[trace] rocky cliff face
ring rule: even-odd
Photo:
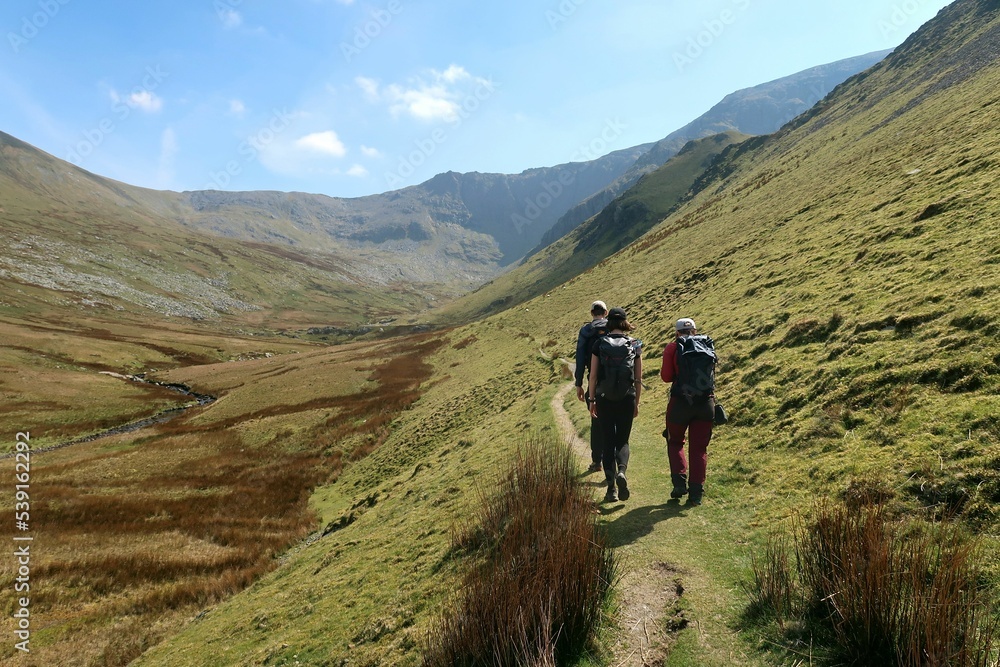
[[[231,237],[322,249],[330,244],[414,252],[463,256],[502,267],[519,259],[540,241],[547,229],[573,205],[599,191],[627,171],[651,145],[647,144],[611,153],[596,160],[528,170],[515,175],[445,172],[419,185],[372,196],[347,199],[300,193],[206,191],[183,193],[187,210],[180,213],[186,225]]]

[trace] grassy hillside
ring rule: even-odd
[[[643,177],[633,187],[613,201],[599,213],[554,243],[526,259],[514,269],[482,286],[466,296],[437,309],[434,316],[447,321],[466,321],[514,306],[554,288],[589,269],[641,236],[668,215],[689,195],[692,187],[714,159],[730,145],[746,140],[747,136],[733,130],[702,139],[689,142],[678,154],[657,170]]]
[[[427,285],[417,281],[406,283],[371,268],[392,264],[384,253],[360,249],[324,252],[219,237],[184,228],[171,194],[141,189],[97,177],[0,133],[0,235],[6,247],[0,262],[0,312],[16,317],[24,313],[66,311],[82,318],[107,316],[114,321],[120,312],[152,320],[212,320],[258,327],[280,326],[285,328],[362,323],[426,308],[434,299],[456,294],[457,284],[444,284],[427,273]]]
[[[645,344],[645,391],[632,440],[629,502],[598,506],[602,523],[626,566],[603,654],[585,664],[642,664],[623,639],[637,626],[670,650],[665,664],[674,667],[801,664],[810,659],[811,636],[791,645],[746,626],[740,580],[747,576],[749,557],[772,530],[787,528],[819,499],[835,499],[859,488],[878,489],[897,511],[930,518],[952,517],[985,542],[983,584],[998,591],[1000,353],[999,202],[993,191],[1000,169],[993,155],[1000,144],[1000,65],[993,52],[1000,33],[1000,9],[986,0],[959,0],[873,70],[842,85],[818,109],[775,135],[738,144],[703,177],[697,194],[632,244],[559,287],[502,313],[432,336],[232,363],[181,367],[157,375],[224,396],[175,426],[141,438],[83,445],[40,457],[33,473],[55,522],[69,521],[76,507],[101,507],[97,500],[143,489],[214,508],[207,516],[238,530],[231,539],[186,513],[183,522],[140,505],[122,533],[151,540],[143,550],[122,542],[112,547],[136,554],[130,572],[158,562],[152,546],[196,545],[200,561],[184,565],[203,579],[179,599],[163,593],[188,580],[165,565],[136,589],[72,575],[99,548],[81,531],[66,542],[67,523],[53,523],[40,547],[42,572],[70,592],[41,601],[40,619],[84,600],[117,614],[54,622],[36,636],[57,655],[88,642],[87,656],[139,654],[139,665],[420,665],[420,644],[447,607],[469,558],[452,550],[451,533],[505,468],[525,433],[557,434],[551,401],[568,377],[560,357],[571,357],[577,329],[594,297],[625,307]],[[718,393],[733,418],[712,440],[704,506],[691,508],[668,500],[669,476],[661,433],[667,389],[657,378],[661,353],[679,316],[694,317],[722,354]],[[227,560],[228,539],[250,550],[254,531],[270,541],[239,561],[242,572],[265,573],[239,595],[211,586]],[[581,432],[587,427],[581,406],[570,396],[566,405]],[[298,492],[276,500],[260,490],[274,484]],[[137,603],[150,599],[172,602],[149,611]],[[238,507],[258,507],[257,517],[236,512]]]

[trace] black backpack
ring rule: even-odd
[[[621,401],[630,396],[635,396],[634,377],[635,354],[634,339],[622,334],[609,334],[601,337],[598,341],[596,351],[600,359],[598,381],[596,389],[597,395],[612,401]]]
[[[576,364],[575,379],[578,386],[582,386],[585,375],[589,377],[591,357],[596,339],[607,334],[607,320],[602,318],[585,324],[579,331],[576,354]]]
[[[673,382],[671,394],[684,396],[689,403],[702,402],[714,393],[715,386],[714,375],[717,358],[714,348],[714,341],[707,335],[681,336],[677,340],[677,364],[678,372]]]
[[[587,324],[583,327],[585,331],[580,333],[584,341],[584,349],[587,351],[588,357],[590,352],[593,348],[596,340],[603,336],[607,335],[607,319],[599,319]],[[586,366],[589,373],[589,362]]]

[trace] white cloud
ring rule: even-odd
[[[440,120],[451,121],[458,118],[458,104],[450,99],[448,91],[441,87],[435,86],[416,89],[406,89],[397,85],[387,87],[386,95],[390,103],[390,111],[395,115],[406,113],[418,119],[429,121]]]
[[[129,97],[128,102],[133,108],[138,108],[149,113],[161,111],[163,104],[162,99],[153,92],[146,90],[133,92]]]
[[[354,80],[362,90],[369,101],[377,101],[379,98],[379,85],[377,81],[366,77],[359,76]]]
[[[363,145],[359,148],[364,156],[371,158],[378,158],[382,157],[382,153],[378,149]]]
[[[368,176],[369,174],[368,170],[360,164],[355,164],[350,167],[346,173],[349,176],[355,177],[359,177],[359,178]]]
[[[347,149],[334,131],[328,129],[328,131],[313,133],[302,137],[295,141],[295,145],[300,148],[337,157],[342,157],[347,154]]]
[[[259,156],[260,163],[271,172],[300,179],[323,177],[335,177],[342,174],[335,165],[330,164],[330,158],[327,154],[309,149],[299,145],[299,141],[285,141],[280,138],[262,147]]]
[[[486,86],[492,91],[492,84],[487,80],[474,76],[462,67],[453,64],[443,71],[428,69],[423,76],[417,77],[405,85],[391,84],[381,89],[378,81],[359,76],[355,80],[370,101],[379,101],[387,104],[390,111],[394,116],[407,115],[422,121],[445,121],[452,122],[459,119],[462,100],[479,87]]]
[[[143,89],[132,92],[128,97],[123,99],[117,91],[113,89],[110,92],[111,99],[115,104],[123,102],[133,109],[138,109],[150,113],[159,112],[163,106],[163,100],[152,91]]]
[[[245,114],[246,110],[246,106],[241,100],[237,99],[233,99],[229,101],[229,113],[234,116],[241,117]]]
[[[440,73],[440,78],[449,83],[453,83],[471,78],[471,76],[463,67],[452,64],[442,73]]]
[[[240,27],[243,23],[243,18],[241,13],[231,8],[225,8],[220,10],[219,15],[223,23],[224,28],[229,29],[234,29]]]

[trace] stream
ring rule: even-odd
[[[179,416],[189,409],[210,404],[217,399],[213,396],[196,392],[185,385],[176,383],[164,383],[146,379],[144,374],[132,375],[126,375],[110,372],[102,372],[101,374],[137,383],[160,387],[193,398],[196,402],[181,406],[166,409],[152,416],[117,426],[65,442],[38,448],[31,451],[33,455],[97,440],[107,437],[137,431],[152,426],[165,423]],[[0,455],[0,459],[13,458],[16,452],[11,452]]]

